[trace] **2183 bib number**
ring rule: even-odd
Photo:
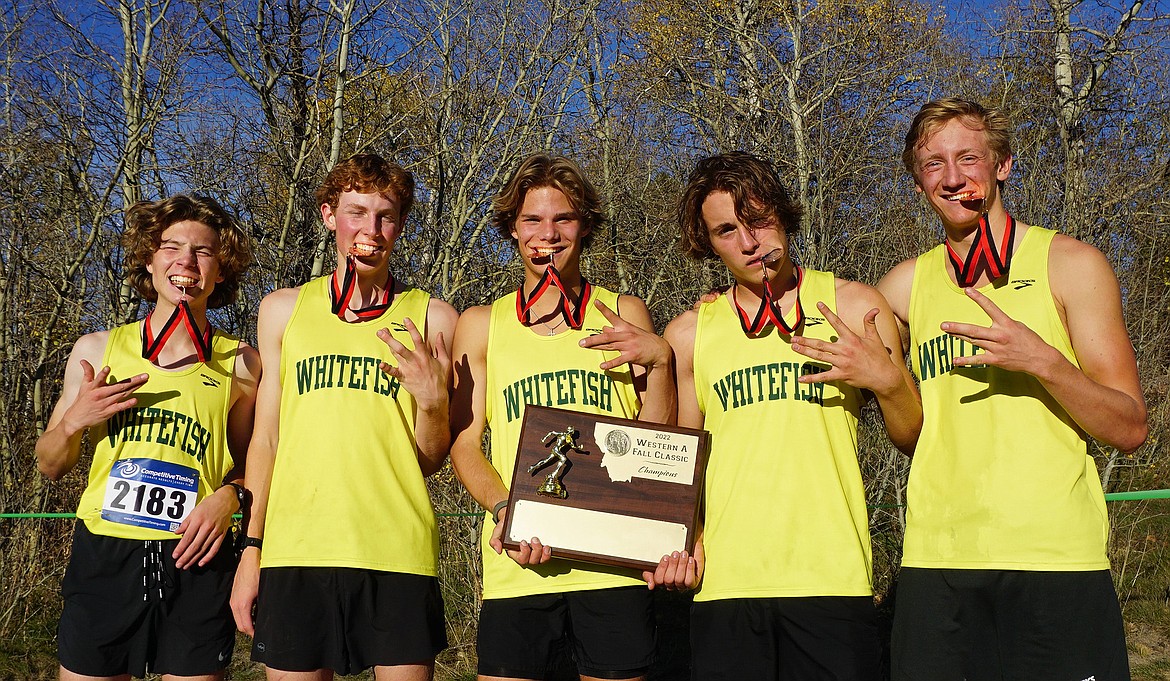
[[[113,466],[108,481],[101,515],[103,519],[122,524],[174,532],[190,513],[198,499],[198,471],[181,465],[150,459],[122,459]]]
[[[172,490],[169,494],[165,488],[143,484],[139,484],[134,487],[124,480],[117,480],[112,484],[118,495],[110,503],[111,508],[124,511],[128,509],[127,503],[132,501],[126,499],[134,488],[133,499],[131,505],[133,514],[144,512],[150,516],[159,517],[165,515],[169,518],[182,521],[186,516],[186,496],[181,490]],[[167,504],[168,496],[171,503]]]

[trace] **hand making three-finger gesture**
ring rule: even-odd
[[[451,367],[451,358],[442,333],[438,333],[433,347],[428,343],[412,320],[408,316],[403,323],[413,343],[413,351],[394,338],[388,329],[382,328],[376,334],[384,342],[397,361],[397,366],[384,362],[380,366],[381,370],[396,379],[415,399],[421,408],[447,402]]]
[[[863,320],[863,335],[856,334],[822,302],[818,302],[817,308],[837,333],[836,341],[828,341],[796,335],[792,339],[792,348],[800,354],[831,366],[828,371],[801,376],[799,380],[804,383],[839,381],[856,388],[882,393],[896,389],[903,381],[902,372],[891,358],[891,354],[878,332],[876,321],[879,314],[879,308],[873,308],[866,313]]]
[[[986,312],[991,322],[990,327],[967,323],[947,322],[941,323],[941,329],[952,336],[962,339],[984,351],[979,354],[954,358],[954,366],[989,365],[1012,371],[1023,372],[1042,377],[1052,363],[1062,358],[1057,350],[1026,325],[1010,317],[985,295],[974,288],[967,288],[964,292]]]
[[[581,347],[618,352],[618,356],[600,364],[601,369],[608,370],[626,363],[637,365],[650,369],[661,366],[668,366],[671,360],[671,347],[663,338],[624,319],[600,301],[595,301],[594,305],[611,325],[603,328],[601,332],[584,339],[580,343]]]

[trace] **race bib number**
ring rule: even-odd
[[[107,521],[140,527],[174,532],[187,517],[196,504],[198,495],[198,471],[181,465],[149,459],[124,459],[115,463],[108,479],[101,517]]]

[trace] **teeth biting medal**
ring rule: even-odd
[[[744,334],[759,335],[770,322],[786,335],[792,335],[796,329],[800,327],[804,318],[800,297],[800,291],[803,278],[803,268],[793,266],[796,278],[796,301],[794,307],[794,320],[791,326],[787,323],[773,293],[767,274],[767,266],[779,261],[783,255],[783,249],[776,248],[763,255],[760,259],[763,293],[761,297],[760,306],[754,318],[750,317],[747,312],[738,303],[737,292],[738,286],[732,286],[732,296]]]
[[[346,321],[346,309],[356,316],[359,322],[377,318],[389,308],[393,296],[394,278],[387,271],[387,279],[379,302],[372,305],[354,310],[348,308],[356,288],[357,274],[355,256],[367,257],[377,251],[376,247],[365,244],[352,244],[346,258],[344,271],[339,273],[336,269],[331,278],[330,295],[332,312],[342,321]]]
[[[142,357],[150,362],[155,363],[163,347],[177,328],[181,325],[185,326],[189,335],[194,343],[198,360],[205,363],[211,357],[213,329],[209,321],[205,330],[201,332],[187,300],[187,288],[198,283],[196,279],[180,275],[173,275],[168,279],[182,294],[180,300],[157,337],[153,333],[150,320],[153,314],[153,310],[144,318],[142,328]]]
[[[579,330],[583,325],[587,304],[591,294],[591,284],[582,277],[582,290],[580,296],[575,297],[563,281],[559,272],[555,266],[553,253],[542,254],[538,252],[539,255],[547,255],[549,263],[530,296],[526,298],[522,283],[517,292],[517,316],[519,321],[526,326],[532,326],[531,309],[539,299],[550,287],[554,287],[559,291],[561,299],[559,309],[564,321],[574,330]],[[560,327],[559,323],[550,330],[549,335],[554,335],[556,327]]]

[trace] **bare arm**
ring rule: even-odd
[[[39,472],[53,480],[58,480],[74,468],[79,460],[81,440],[86,429],[101,423],[116,413],[133,407],[138,403],[132,394],[148,380],[145,373],[108,384],[109,366],[95,371],[104,354],[109,332],[99,332],[82,336],[74,345],[66,364],[62,393],[51,415],[45,431],[37,441],[35,448]]]
[[[297,289],[281,289],[265,297],[260,307],[258,321],[258,335],[260,356],[263,366],[268,368],[261,378],[256,395],[254,426],[248,449],[248,463],[245,479],[247,488],[253,496],[246,535],[255,538],[263,537],[272,474],[279,436],[281,392],[280,365],[283,335],[293,310],[297,295]],[[260,549],[248,546],[242,553],[232,590],[231,604],[237,627],[249,636],[254,634],[252,612],[258,592]]]
[[[906,364],[905,357],[906,350],[902,340],[902,334],[896,317],[878,293],[880,303],[876,323],[878,333],[888,353],[888,357],[898,369],[902,382],[887,392],[874,392],[882,415],[888,437],[899,450],[908,456],[912,456],[923,426],[923,408],[917,385]]]
[[[888,304],[893,314],[900,340],[903,353],[908,352],[910,343],[909,322],[909,310],[911,290],[916,263],[916,259],[909,259],[898,264],[880,280],[876,287]]]
[[[486,423],[486,352],[490,307],[483,306],[467,309],[460,318],[455,331],[452,349],[454,376],[454,389],[451,407],[451,429],[452,435],[451,462],[458,478],[477,503],[489,511],[498,503],[508,498],[507,488],[483,452],[482,444]]]
[[[241,509],[234,488],[225,484],[199,502],[176,531],[182,537],[172,554],[178,568],[187,569],[196,564],[202,566],[208,564],[218,552],[232,522],[232,514]],[[261,373],[259,352],[245,343],[241,343],[233,366],[232,401],[228,415],[226,440],[234,465],[224,480],[243,482],[249,440],[252,433],[257,385]]]
[[[677,316],[665,329],[664,337],[671,344],[675,358],[677,386],[678,424],[685,427],[702,428],[704,424],[704,416],[700,409],[695,388],[693,359],[695,334],[698,315],[694,309]],[[668,589],[688,590],[696,588],[701,581],[705,562],[703,546],[703,531],[701,523],[697,533],[693,556],[684,552],[674,552],[668,556],[663,556],[655,571],[643,571],[643,578],[651,590],[660,585]]]
[[[451,386],[451,359],[446,342],[453,337],[458,315],[454,308],[443,301],[432,298],[428,306],[425,341],[412,320],[406,318],[405,325],[412,339],[414,350],[409,350],[401,343],[394,339],[388,329],[380,329],[377,334],[387,345],[397,361],[397,367],[383,362],[381,369],[395,377],[414,398],[417,408],[415,427],[416,449],[421,472],[426,477],[438,471],[447,457],[450,444],[449,406]]]
[[[1140,383],[1134,348],[1124,322],[1119,285],[1110,263],[1096,248],[1070,238],[1057,236],[1050,254],[1050,268],[1055,298],[1065,317],[1074,352],[1080,365],[1079,371],[1061,356],[1050,378],[1038,377],[1049,391],[1089,435],[1126,453],[1131,453],[1144,443],[1148,435],[1147,411]]]
[[[508,490],[495,469],[484,454],[482,444],[486,423],[486,383],[487,361],[486,354],[491,306],[480,306],[467,309],[458,320],[452,351],[454,363],[454,390],[451,409],[451,429],[453,436],[451,451],[452,466],[461,482],[476,501],[489,511],[508,499]],[[508,555],[520,565],[536,565],[551,559],[551,549],[536,541],[522,542],[520,551],[508,551]],[[502,531],[507,512],[506,506],[499,511],[490,541],[491,547],[498,553],[503,552]]]
[[[225,479],[243,481],[246,468],[248,449],[253,432],[257,393],[262,374],[261,356],[258,350],[242,342],[234,365],[233,389],[234,393],[233,402],[228,418],[227,429],[228,444],[234,463],[233,469]]]
[[[582,347],[620,352],[619,357],[599,364],[600,368],[607,370],[625,363],[633,364],[635,384],[642,406],[638,416],[641,421],[671,424],[675,422],[677,409],[672,352],[669,343],[655,333],[649,312],[643,300],[633,296],[623,295],[619,298],[620,316],[599,301],[594,303],[610,323],[602,332],[581,341]]]
[[[945,322],[942,330],[965,339],[985,351],[976,356],[955,359],[955,365],[986,364],[1033,375],[1089,435],[1126,453],[1134,451],[1144,442],[1148,434],[1147,413],[1139,381],[1135,355],[1123,321],[1119,286],[1110,264],[1097,249],[1068,237],[1056,236],[1048,260],[1053,293],[1070,338],[1080,369],[1032,330],[1009,317],[974,288],[966,293],[990,315],[991,327]]]
[[[694,343],[698,314],[693,309],[678,315],[665,329],[664,336],[672,348],[675,359],[677,385],[678,425],[691,428],[701,429],[704,425],[704,416],[698,403],[694,379]]]

